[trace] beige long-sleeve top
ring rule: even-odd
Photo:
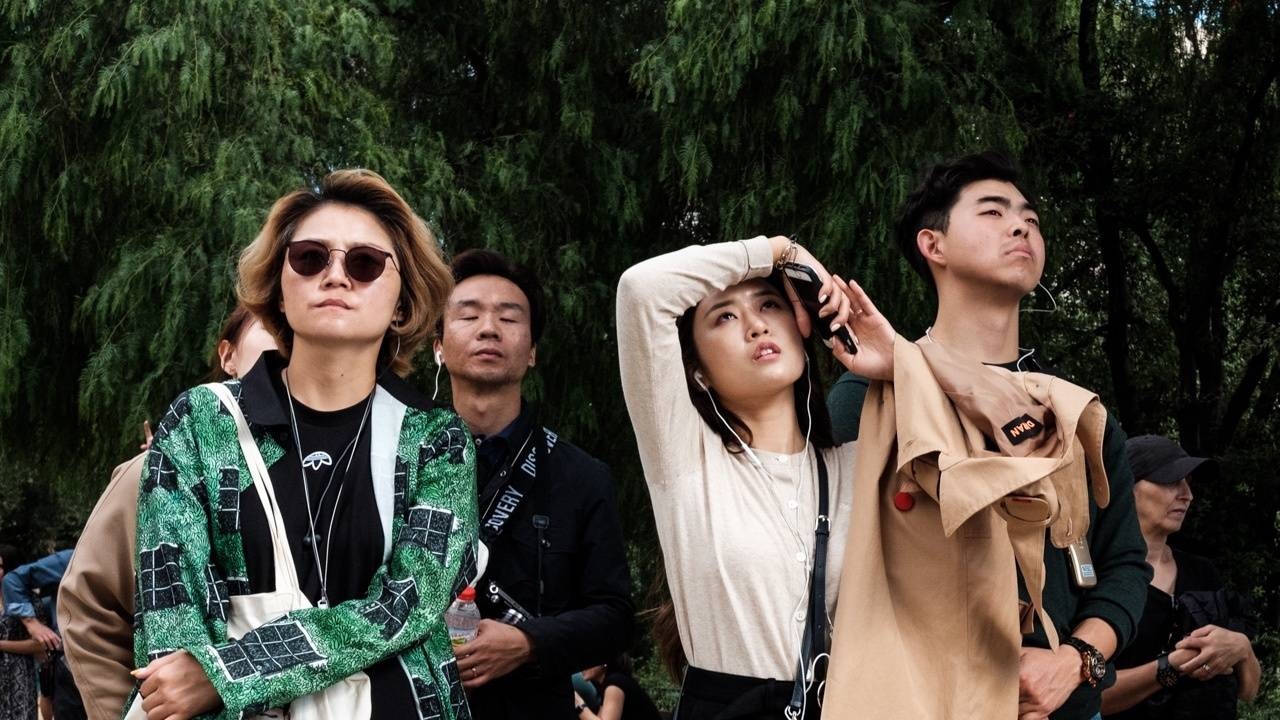
[[[90,720],[114,720],[120,717],[124,703],[134,684],[130,672],[133,668],[134,563],[138,488],[146,453],[142,453],[115,468],[110,482],[91,513],[60,585],[58,607],[58,619],[67,659],[83,699]]]
[[[685,381],[676,320],[706,296],[746,280],[770,275],[773,258],[768,239],[760,237],[750,240],[687,248],[639,263],[622,275],[617,294],[617,325],[622,384],[650,494],[683,649],[693,667],[745,676],[790,680],[794,675],[804,623],[818,497],[815,451],[784,456],[755,449],[768,474],[755,467],[744,453],[730,453],[692,404]],[[822,451],[829,474],[831,526],[825,596],[830,612],[835,606],[851,508],[854,445],[848,444]]]

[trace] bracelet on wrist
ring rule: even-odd
[[[1168,653],[1163,653],[1157,659],[1156,679],[1158,684],[1164,688],[1172,688],[1179,682],[1181,675],[1176,667],[1170,663]]]
[[[789,240],[787,246],[781,254],[774,266],[781,266],[785,264],[794,262],[798,252],[798,244],[793,240]]]

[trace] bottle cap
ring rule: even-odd
[[[473,586],[468,586],[462,590],[458,597],[458,599],[464,602],[474,602],[475,596],[475,590]]]

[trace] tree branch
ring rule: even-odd
[[[1216,446],[1219,451],[1225,451],[1230,445],[1241,421],[1249,408],[1252,397],[1265,375],[1272,358],[1273,349],[1270,345],[1261,349],[1250,358],[1240,381],[1228,402],[1219,427]]]
[[[1150,230],[1145,223],[1130,219],[1125,224],[1139,239],[1151,258],[1155,271],[1157,279],[1172,299],[1179,296],[1180,290],[1166,261],[1161,251],[1151,235]]]

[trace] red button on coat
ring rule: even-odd
[[[904,512],[909,511],[914,507],[915,499],[913,493],[903,492],[899,492],[895,494],[893,501],[895,507],[900,511]]]

